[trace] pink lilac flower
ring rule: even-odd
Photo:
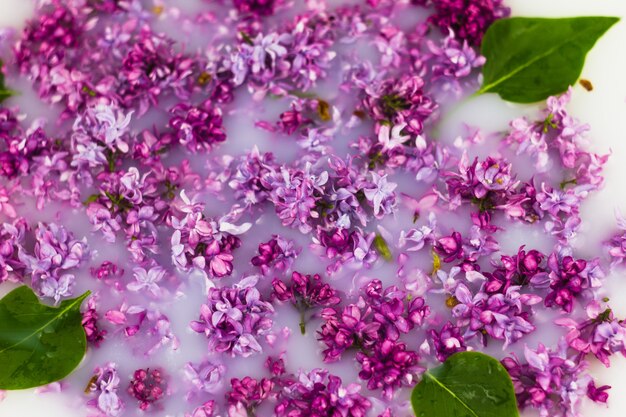
[[[108,331],[99,328],[98,323],[99,316],[96,309],[97,305],[94,297],[92,295],[87,302],[87,309],[83,310],[81,323],[85,331],[87,341],[97,347],[99,346],[104,339]]]
[[[608,399],[609,395],[607,391],[612,388],[611,386],[605,385],[598,387],[596,386],[593,380],[588,383],[587,390],[587,397],[593,401],[597,403],[606,403]]]
[[[167,381],[160,369],[148,369],[138,369],[133,373],[133,377],[129,384],[127,391],[129,395],[137,400],[141,410],[146,410],[164,397],[167,393]]]
[[[588,354],[594,354],[605,366],[610,367],[610,362],[609,357],[616,353],[620,353],[626,357],[626,328],[623,323],[615,318],[611,309],[607,308],[603,310],[598,301],[591,301],[586,308],[588,319],[581,322],[568,318],[558,318],[555,323],[568,329],[565,339],[570,347],[580,353],[582,357]]]
[[[265,378],[258,380],[247,376],[241,379],[235,378],[231,379],[231,389],[227,392],[226,396],[229,407],[228,417],[235,417],[241,415],[254,415],[256,408],[264,402],[272,393],[274,383],[269,379]],[[243,414],[238,413],[243,412]]]
[[[208,348],[210,352],[224,352],[234,356],[241,356],[245,357],[263,352],[259,339],[271,329],[274,310],[271,304],[263,299],[257,289],[253,286],[257,280],[248,280],[237,286],[209,289],[207,303],[202,305],[200,309],[200,320],[191,322],[191,327],[195,332],[204,334],[208,340]]]

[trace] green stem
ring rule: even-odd
[[[306,334],[306,324],[305,311],[304,309],[300,309],[300,321],[299,325],[302,336]]]

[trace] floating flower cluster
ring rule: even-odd
[[[602,169],[609,156],[587,150],[589,128],[566,110],[573,91],[551,98],[535,114],[513,120],[505,133],[487,135],[472,129],[455,139],[437,133],[436,125],[450,102],[478,88],[483,63],[478,47],[488,25],[510,13],[500,0],[372,0],[344,6],[325,1],[239,0],[200,2],[194,13],[161,1],[115,0],[44,0],[21,33],[0,37],[7,84],[26,78],[51,112],[43,117],[13,97],[0,108],[0,282],[25,283],[51,303],[59,303],[88,287],[94,293],[84,305],[82,322],[90,348],[102,350],[86,360],[102,359],[85,391],[90,415],[104,417],[132,416],[138,410],[170,410],[175,396],[179,414],[188,417],[308,416],[313,417],[390,417],[407,415],[407,405],[401,402],[427,369],[457,352],[496,347],[512,379],[520,408],[536,408],[542,416],[578,417],[583,398],[606,404],[610,388],[595,381],[587,370],[593,360],[609,366],[613,354],[626,355],[626,326],[612,311],[603,284],[610,268],[619,268],[626,257],[626,221],[618,215],[618,231],[607,237],[605,255],[583,257],[575,243],[583,233],[581,203],[603,185]],[[508,246],[507,228],[542,232],[542,243]],[[548,328],[554,343],[539,344],[531,336]],[[186,362],[169,356],[181,347]],[[199,356],[191,353],[193,343],[201,347]]]

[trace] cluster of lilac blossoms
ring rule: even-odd
[[[626,260],[626,221],[618,214],[616,232],[605,239],[605,253],[592,256],[582,249],[586,233],[581,205],[603,186],[606,155],[588,150],[590,127],[576,119],[566,108],[576,88],[551,98],[534,113],[511,121],[506,132],[483,132],[470,126],[458,139],[438,133],[437,126],[451,102],[478,89],[481,79],[480,44],[489,25],[510,13],[502,0],[370,0],[347,5],[325,0],[239,0],[199,1],[196,9],[136,0],[42,0],[22,31],[0,34],[0,51],[7,88],[18,89],[29,81],[48,113],[16,96],[0,104],[0,283],[27,284],[47,303],[56,304],[91,289],[80,314],[91,354],[84,359],[94,372],[89,381],[70,381],[67,392],[84,386],[89,417],[116,417],[168,410],[186,417],[398,417],[408,415],[410,405],[402,401],[426,371],[458,352],[487,349],[501,361],[512,378],[519,407],[538,410],[541,416],[580,417],[581,402],[610,403],[610,388],[589,374],[593,361],[609,367],[615,355],[626,355],[626,326],[612,308],[605,284]],[[539,231],[541,238],[525,245],[508,234]],[[536,342],[546,330],[552,333],[543,345]]]

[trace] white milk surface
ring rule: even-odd
[[[590,52],[582,77],[592,81],[595,89],[590,93],[576,85],[569,109],[575,116],[591,125],[590,137],[593,149],[601,153],[613,152],[605,170],[606,182],[604,189],[592,195],[583,205],[583,229],[577,241],[577,254],[583,257],[598,256],[601,251],[601,244],[615,227],[614,210],[619,207],[626,214],[626,192],[623,185],[626,174],[626,132],[623,127],[626,119],[626,21],[622,21],[612,28]],[[188,322],[197,318],[204,291],[201,282],[190,280],[183,293],[157,305],[168,315],[182,346],[174,353],[167,346],[150,358],[130,354],[121,337],[105,342],[100,349],[91,349],[83,365],[67,379],[69,386],[60,393],[37,394],[32,390],[9,392],[0,404],[0,417],[86,417],[85,397],[80,394],[91,375],[93,366],[108,361],[118,362],[121,376],[128,376],[134,369],[158,364],[179,381],[184,363],[200,361],[206,354],[206,340],[188,328]],[[270,104],[262,111],[249,112],[247,97],[237,96],[233,114],[226,118],[227,141],[218,150],[219,154],[238,154],[256,144],[262,151],[275,151],[279,161],[293,159],[298,149],[297,145],[280,143],[268,133],[254,128],[255,120],[273,120],[280,112]],[[442,132],[442,138],[454,138],[460,131],[463,123],[482,128],[486,133],[504,130],[510,120],[523,114],[533,114],[538,107],[506,104],[493,94],[467,101],[448,121]],[[339,364],[323,365],[314,333],[318,323],[309,322],[306,337],[298,333],[298,316],[288,305],[277,308],[276,327],[289,327],[294,333],[287,345],[287,363],[289,371],[325,366],[348,382],[357,379],[354,362],[345,360]],[[515,16],[557,17],[591,15],[605,15],[626,17],[626,0],[507,0]],[[109,259],[126,268],[128,277],[131,268],[125,267],[127,256],[123,241],[114,245],[106,244],[97,236],[91,234],[87,218],[53,205],[44,212],[29,214],[29,220],[57,221],[72,230],[77,237],[89,236],[90,247],[96,252],[92,265]],[[594,363],[593,373],[601,384],[612,385],[608,409],[589,404],[585,405],[584,416],[624,417],[626,408],[626,359],[615,356],[610,369]],[[251,233],[246,234],[236,257],[249,260],[255,253],[258,244],[267,240],[280,225],[275,215],[267,210],[256,222]],[[501,242],[503,253],[510,253],[523,244],[548,251],[553,243],[537,230],[511,225]],[[20,27],[32,13],[33,4],[26,0],[0,0],[0,27]],[[626,271],[615,273],[607,279],[607,293],[618,318],[626,315]],[[306,255],[309,238],[297,232],[280,227],[281,234],[297,241],[304,249],[296,268],[303,273],[324,273],[314,256]],[[163,410],[148,414],[158,416],[179,416],[191,406],[182,398],[188,387],[175,385],[171,396],[165,401]],[[230,376],[261,375],[262,361],[248,360],[226,360]],[[24,109],[43,114],[51,112],[38,102],[26,83],[12,86],[24,94],[13,102]],[[552,343],[563,330],[538,324],[543,330],[529,336],[518,344]],[[378,278],[389,284],[395,270],[389,265],[381,265],[374,270],[357,274],[359,279]],[[331,279],[337,288],[349,290],[354,272],[347,271]],[[400,229],[409,225],[385,221],[384,225],[395,237]],[[165,1],[186,10],[192,10],[196,1]],[[76,291],[94,287],[95,280],[86,278]],[[133,404],[128,404],[124,416],[141,415]],[[208,205],[208,215],[219,215],[219,205]],[[401,182],[397,190],[402,191],[414,184]],[[0,289],[0,297],[11,289],[6,283]],[[163,249],[162,257],[169,258],[169,247]],[[202,161],[195,160],[194,167],[202,167]],[[549,317],[537,317],[539,321],[550,321]],[[102,300],[103,307],[109,309],[107,302]],[[335,93],[328,90],[329,99]],[[233,275],[244,272],[236,269]]]

